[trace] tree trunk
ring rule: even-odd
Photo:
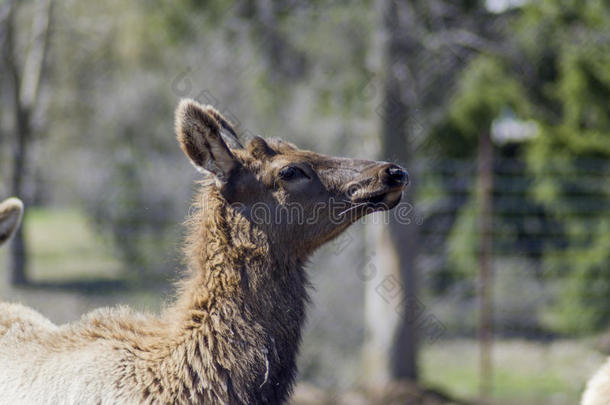
[[[403,296],[400,280],[400,259],[391,240],[391,235],[387,228],[386,220],[390,216],[386,214],[379,213],[369,217],[366,227],[366,239],[368,250],[362,275],[365,283],[365,341],[363,349],[363,384],[369,388],[381,387],[387,384],[393,379],[392,360],[392,351],[400,322],[400,312],[397,308]]]
[[[366,284],[366,341],[364,349],[365,372],[366,384],[377,385],[386,383],[392,379],[417,379],[417,341],[416,324],[421,308],[418,304],[415,264],[417,253],[418,227],[412,215],[397,221],[396,210],[385,215],[389,223],[373,223],[368,225],[369,243],[376,245],[371,255],[375,275]],[[388,1],[385,5],[383,25],[387,30],[385,81],[383,87],[383,107],[378,111],[381,119],[382,147],[382,158],[394,161],[406,167],[412,166],[407,121],[408,114],[414,103],[413,91],[415,83],[409,81],[408,59],[415,50],[415,41],[409,30],[412,26],[412,11],[408,2]],[[411,186],[403,197],[401,205],[412,213],[414,191]]]
[[[3,50],[3,57],[13,83],[12,93],[14,106],[14,133],[15,145],[14,158],[12,169],[11,194],[27,201],[23,186],[28,164],[28,155],[29,145],[33,130],[32,118],[38,99],[40,85],[43,74],[44,62],[48,48],[53,0],[39,0],[32,25],[32,41],[27,53],[22,71],[19,70],[16,46],[16,11],[20,3],[14,0],[9,0],[5,6],[8,10],[5,20],[5,38]],[[28,283],[27,272],[27,251],[24,234],[24,229],[22,225],[15,235],[12,245],[9,259],[10,283],[14,285],[21,285]]]
[[[478,188],[477,193],[479,209],[479,277],[478,283],[479,307],[480,377],[479,388],[481,397],[485,398],[489,396],[492,390],[492,382],[493,378],[491,353],[492,349],[493,319],[492,280],[492,203],[493,181],[493,147],[489,132],[480,135],[478,157]]]
[[[27,159],[28,145],[30,134],[29,112],[24,110],[20,106],[16,106],[16,112],[15,116],[17,133],[17,142],[14,155],[11,189],[11,194],[15,196],[24,197],[23,192],[23,184],[25,173]],[[28,280],[26,271],[27,267],[27,247],[25,243],[23,225],[15,233],[11,247],[10,262],[9,266],[10,272],[10,280],[11,285],[22,285],[27,284]]]

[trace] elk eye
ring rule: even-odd
[[[292,180],[306,175],[304,173],[300,168],[292,166],[288,166],[280,170],[278,174],[281,179],[284,180]]]

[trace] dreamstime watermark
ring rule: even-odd
[[[384,274],[375,262],[377,253],[373,251],[360,256],[355,265],[354,275],[359,281],[370,285],[375,294],[387,304],[389,308],[397,314],[404,324],[411,328],[415,329],[419,340],[432,345],[446,334],[447,328],[429,308],[416,296],[409,293],[398,277],[392,274]],[[353,234],[348,230],[329,243],[330,253],[337,255],[343,253],[356,239]],[[322,323],[326,317],[324,313],[317,319],[313,320],[313,324]]]
[[[399,279],[395,275],[389,274],[383,275],[374,263],[375,251],[363,256],[356,266],[355,276],[365,284],[373,283],[373,290],[398,316],[404,324],[415,330],[419,341],[434,344],[446,334],[447,328],[429,309],[417,296],[409,294]],[[322,313],[310,322],[311,327],[324,322],[328,314]],[[343,239],[349,244],[353,239],[350,235],[349,239]]]
[[[388,224],[393,221],[402,225],[416,224],[420,226],[423,222],[423,217],[417,213],[413,205],[408,202],[401,202],[395,206],[380,202],[372,202],[368,201],[356,202],[332,198],[326,201],[319,201],[313,204],[309,203],[289,202],[283,204],[258,201],[251,204],[236,202],[230,204],[232,209],[248,217],[253,224],[260,225],[314,225],[322,223],[328,223],[336,225],[341,225],[347,222],[354,222],[375,212],[385,212],[385,215],[376,215],[369,218],[372,223]],[[205,210],[206,199],[202,203],[202,210]]]
[[[393,275],[387,275],[375,286],[375,292],[388,304],[392,305],[394,310],[407,325],[417,330],[420,339],[432,344],[439,340],[446,332],[447,328],[416,296],[405,294],[405,288],[397,277]]]

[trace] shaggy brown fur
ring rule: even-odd
[[[19,226],[23,210],[23,204],[18,198],[9,198],[0,203],[0,245],[6,242],[12,235]]]
[[[315,249],[341,232],[356,220],[371,211],[391,208],[398,203],[407,182],[406,172],[398,166],[386,163],[328,157],[299,149],[279,140],[267,142],[257,137],[244,150],[226,120],[213,109],[185,99],[176,111],[176,131],[181,147],[197,168],[207,173],[195,202],[196,211],[188,221],[189,233],[185,250],[190,275],[181,283],[176,301],[159,317],[133,313],[126,309],[101,309],[85,316],[78,323],[57,327],[32,310],[13,304],[0,304],[0,399],[15,403],[185,404],[189,403],[222,404],[283,403],[290,394],[296,373],[296,357],[305,315],[308,282],[302,265]],[[296,204],[303,218],[295,220],[285,208]],[[234,137],[231,148],[223,140],[223,136]],[[271,215],[261,219],[258,214],[261,210]],[[333,200],[348,203],[333,206]]]

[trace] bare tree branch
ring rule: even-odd
[[[15,103],[19,102],[19,90],[21,78],[15,57],[15,49],[14,51],[15,41],[14,37],[15,33],[14,24],[15,24],[16,4],[16,0],[8,0],[6,4],[6,15],[4,19],[4,37],[2,53],[6,68],[13,82],[13,94]]]
[[[432,50],[437,50],[447,46],[459,46],[473,50],[478,52],[496,54],[504,54],[505,52],[497,42],[489,40],[470,31],[462,29],[449,29],[424,38],[423,46]]]
[[[30,50],[27,55],[24,66],[22,80],[19,94],[22,106],[26,109],[31,111],[34,107],[37,101],[44,61],[48,47],[49,30],[53,0],[40,0],[38,4],[32,28],[32,42]]]

